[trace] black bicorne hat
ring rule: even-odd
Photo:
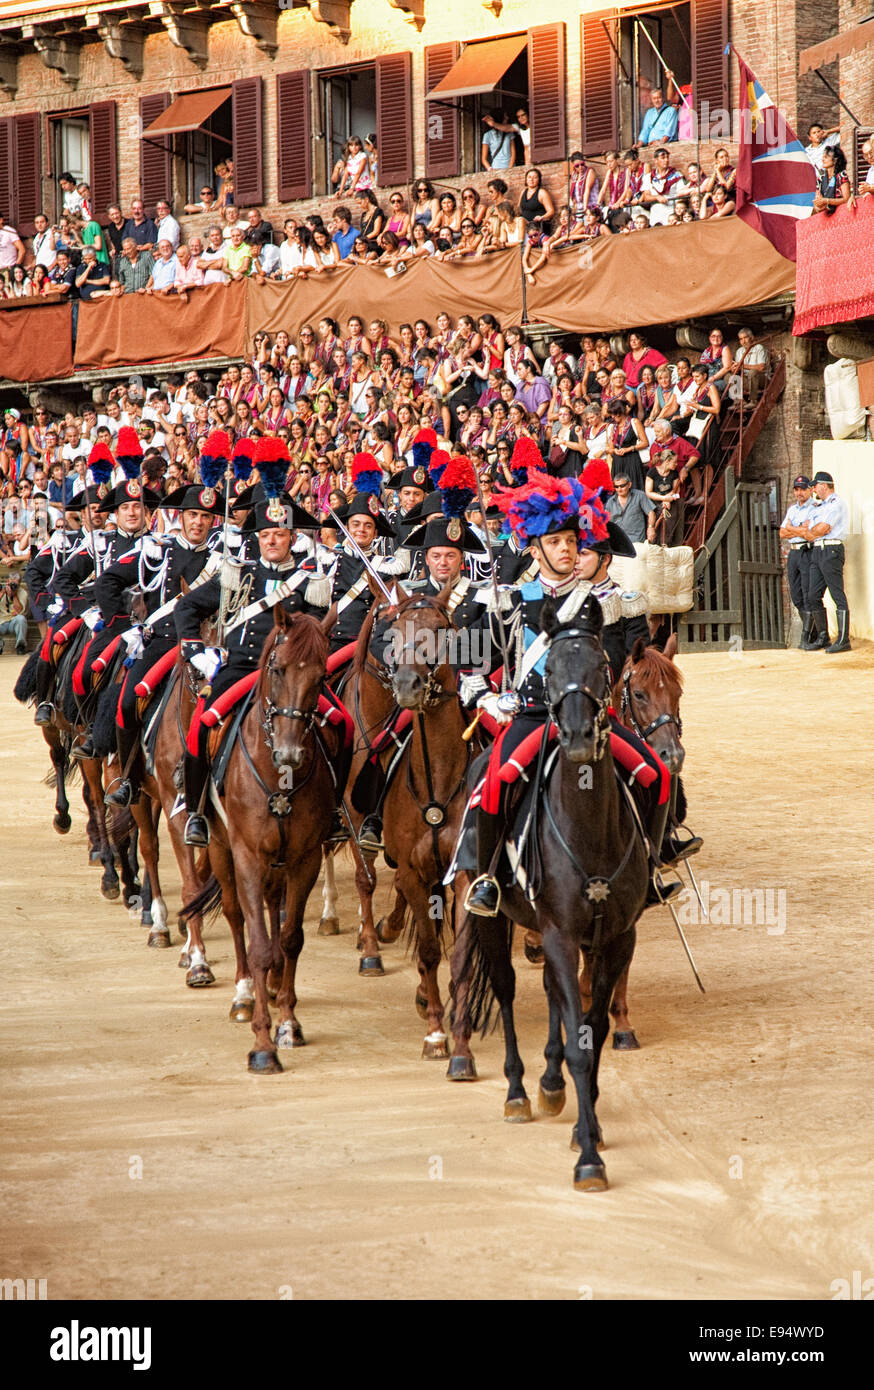
[[[377,496],[373,493],[357,492],[352,500],[340,509],[336,509],[336,514],[344,525],[348,525],[349,518],[358,515],[368,516],[374,521],[377,535],[389,538],[395,538],[397,533],[380,506]],[[332,519],[329,515],[328,522]]]
[[[186,484],[175,489],[164,497],[158,505],[162,508],[169,508],[183,510],[194,510],[207,513],[212,516],[224,516],[224,497],[221,490],[205,487],[201,484]]]
[[[148,510],[154,511],[161,505],[162,499],[159,493],[143,485],[139,478],[135,478],[122,481],[109,491],[98,505],[101,512],[110,513],[116,510],[119,506],[132,501],[141,501]]]

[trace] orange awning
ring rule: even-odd
[[[468,44],[445,76],[427,95],[428,99],[443,100],[494,91],[513,62],[527,48],[527,34],[521,34],[507,37]]]
[[[192,91],[179,96],[143,131],[143,136],[158,136],[186,132],[200,128],[225,100],[231,97],[232,91],[230,86],[202,91]]]
[[[874,44],[874,20],[869,20],[804,50],[799,54],[799,76]]]

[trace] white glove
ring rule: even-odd
[[[142,638],[142,630],[138,625],[121,634],[127,648],[127,658],[134,661],[143,655],[144,651],[144,644]]]
[[[47,609],[48,614],[52,616],[58,616],[64,611],[64,600],[58,596]]]
[[[483,709],[487,713],[500,725],[510,724],[514,714],[502,710],[499,705],[500,696],[494,691],[481,696],[477,701],[477,708]]]
[[[224,663],[225,654],[221,649],[214,647],[210,647],[192,657],[190,665],[200,673],[208,683],[212,683]]]
[[[93,633],[100,621],[100,610],[96,607],[92,607],[82,615],[84,623]]]
[[[489,685],[483,676],[475,674],[461,676],[459,684],[459,692],[462,704],[467,708],[475,704],[479,696],[489,691]]]

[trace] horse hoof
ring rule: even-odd
[[[340,930],[338,918],[334,917],[321,917],[317,930],[317,935],[326,937],[338,935]]]
[[[580,1163],[575,1166],[573,1183],[575,1190],[589,1192],[598,1192],[607,1190],[608,1184],[605,1168],[603,1164],[584,1164]]]
[[[190,956],[187,952],[183,950],[178,961],[178,967],[182,969],[188,970],[191,964]]]
[[[475,1063],[473,1057],[461,1055],[455,1055],[450,1058],[447,1074],[447,1079],[454,1081],[474,1081],[478,1079]]]
[[[234,1022],[251,1023],[254,1012],[254,1000],[245,1000],[237,1002],[233,1002],[229,1012],[229,1019]]]
[[[376,935],[381,944],[390,944],[396,941],[400,933],[392,930],[388,927],[385,918],[380,918],[376,924],[375,929]]]
[[[504,1105],[504,1121],[518,1123],[528,1122],[533,1119],[530,1102],[527,1096],[506,1101]]]
[[[117,882],[113,883],[110,881],[101,883],[101,894],[106,900],[113,901],[117,900],[120,895],[120,889]]]
[[[446,1060],[449,1056],[448,1036],[442,1034],[432,1034],[425,1038],[422,1054],[422,1058],[428,1060]]]
[[[527,961],[532,964],[542,966],[544,962],[544,954],[542,946],[531,944],[526,940],[524,943],[524,954]]]
[[[58,813],[53,818],[53,825],[58,834],[66,834],[70,831],[72,824],[71,817],[67,814]],[[99,855],[97,861],[102,862]]]
[[[93,849],[89,852],[89,866],[94,867],[102,865],[102,858],[99,850]]]
[[[640,1046],[633,1029],[632,1030],[620,1032],[614,1032],[612,1046],[614,1050],[620,1050],[624,1051],[633,1050],[639,1050]]]
[[[545,1116],[557,1116],[563,1111],[566,1101],[566,1095],[564,1087],[554,1091],[547,1091],[541,1085],[538,1090],[537,1107],[539,1113]]]
[[[200,963],[190,968],[186,976],[186,986],[193,988],[200,988],[209,986],[215,983],[215,978],[211,969],[206,963]]]
[[[378,954],[374,956],[362,956],[359,962],[359,975],[366,976],[381,976],[385,974],[381,958]]]
[[[417,991],[414,999],[416,1011],[421,1019],[426,1020],[428,1015],[428,1001],[426,997]]]
[[[155,949],[162,949],[169,948],[171,944],[169,928],[162,930],[153,930],[149,935],[147,942],[147,947]]]
[[[292,1023],[287,1021],[278,1024],[276,1029],[275,1040],[277,1048],[287,1049],[306,1045],[306,1041],[299,1023]]]
[[[273,1074],[282,1072],[283,1068],[275,1052],[271,1050],[254,1050],[248,1054],[248,1071],[260,1074]]]

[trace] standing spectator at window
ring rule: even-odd
[[[110,254],[113,273],[117,275],[118,266],[122,255],[122,245],[125,233],[126,222],[118,205],[109,205],[107,211],[108,223],[103,229],[106,238],[105,245]]]
[[[77,190],[82,200],[82,204],[80,216],[85,221],[90,221],[93,217],[93,203],[90,185],[87,182],[81,181],[77,185]]]
[[[69,215],[75,217],[81,216],[83,212],[83,199],[77,188],[75,179],[68,170],[59,175],[59,183],[63,193],[63,209]]]
[[[824,153],[828,149],[840,145],[840,132],[839,127],[832,127],[826,131],[820,123],[814,123],[809,128],[808,136],[809,142],[804,151],[813,164],[819,174],[822,170]]]
[[[57,246],[57,228],[49,226],[47,216],[43,213],[38,213],[35,218],[35,232],[32,243],[33,251],[36,264],[41,264],[48,272],[54,264]]]
[[[653,370],[666,363],[667,359],[662,353],[655,349],[650,347],[644,334],[639,332],[631,332],[629,336],[629,350],[623,361],[623,367],[629,388],[636,389],[639,383],[641,370],[645,366],[651,366]]]
[[[373,132],[364,137],[363,145],[368,159],[370,174],[371,186],[378,186],[378,157],[377,134]]]
[[[122,248],[123,252],[118,271],[119,289],[113,293],[122,294],[136,292],[146,287],[153,268],[153,258],[150,252],[143,250],[133,237],[125,235]]]
[[[497,122],[493,115],[483,116],[483,122],[490,126],[492,130],[509,133],[516,136],[521,150],[516,150],[517,157],[520,152],[522,157],[514,160],[515,165],[527,165],[530,161],[531,128],[529,114],[527,108],[519,107],[516,112],[514,120]],[[491,167],[501,167],[494,163]]]
[[[352,225],[351,211],[345,206],[338,206],[335,212],[335,218],[337,225],[332,238],[337,246],[341,260],[347,259],[353,249],[358,232]]]
[[[644,147],[650,145],[677,141],[679,120],[676,107],[666,102],[663,91],[659,88],[652,88],[650,92],[651,109],[645,113],[638,140],[639,146]]]
[[[494,108],[482,117],[482,122],[487,128],[483,136],[481,147],[481,161],[483,170],[501,170],[513,167],[516,162],[515,143],[511,127],[507,124],[505,112],[499,108]]]
[[[109,266],[100,261],[93,246],[89,246],[84,249],[81,265],[75,275],[75,283],[79,298],[85,301],[108,295],[110,282]]]
[[[79,233],[79,239],[83,248],[88,247],[93,247],[97,260],[108,269],[110,265],[110,254],[106,248],[104,234],[98,222],[92,218],[84,223]]]
[[[13,266],[23,262],[26,254],[24,244],[20,238],[17,230],[13,227],[6,225],[4,216],[0,213],[0,269],[9,269]]]
[[[200,202],[184,205],[183,211],[187,214],[197,214],[208,213],[214,210],[216,201],[216,195],[214,189],[210,186],[204,185],[200,191]]]
[[[141,199],[134,199],[131,205],[131,215],[124,224],[124,236],[132,238],[141,251],[151,253],[155,249],[157,242],[157,229],[154,220],[145,216],[144,204]]]
[[[152,271],[144,287],[140,288],[137,292],[150,295],[157,293],[166,296],[175,292],[175,284],[178,268],[178,262],[171,241],[167,238],[161,237],[157,244],[157,255],[153,263]]]
[[[361,138],[355,135],[349,137],[348,147],[349,151],[340,184],[335,197],[340,198],[345,194],[352,195],[371,187],[370,163]]]
[[[181,229],[177,220],[172,215],[170,203],[165,199],[159,199],[156,204],[156,247],[162,238],[168,240],[174,253],[178,247],[181,237]]]
[[[836,208],[845,204],[852,205],[854,201],[852,187],[846,172],[847,161],[844,153],[840,146],[827,146],[822,154],[821,169],[818,189],[814,197],[813,209],[815,213],[824,212],[828,215],[832,215]]]
[[[222,228],[215,224],[209,227],[207,234],[207,246],[197,263],[198,268],[203,272],[203,285],[207,285],[219,283],[224,284],[229,280],[224,267],[224,248]]]

